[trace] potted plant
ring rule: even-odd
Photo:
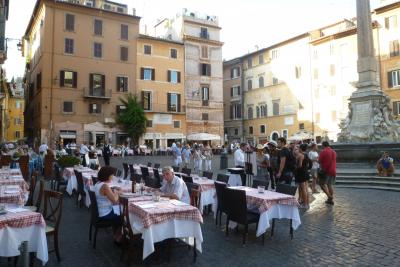
[[[64,156],[60,156],[60,157],[57,161],[61,168],[72,167],[80,164],[80,159],[76,158],[75,156],[67,155],[62,155]]]

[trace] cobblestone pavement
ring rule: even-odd
[[[263,247],[260,238],[255,238],[255,225],[250,228],[248,239],[246,246],[242,248],[241,241],[241,227],[238,233],[230,230],[230,236],[226,239],[223,229],[215,226],[214,220],[211,214],[205,216],[202,228],[204,241],[202,254],[198,254],[197,266],[348,266],[400,266],[400,248],[399,244],[400,228],[400,211],[398,203],[399,193],[374,190],[337,189],[335,206],[326,206],[324,194],[315,194],[310,210],[301,214],[302,225],[294,232],[293,241],[289,236],[289,221],[281,220],[276,223],[276,231],[273,238],[269,237],[269,230]],[[54,254],[50,254],[50,260],[47,266],[91,266],[102,267],[126,266],[124,262],[120,262],[120,249],[112,243],[111,232],[103,229],[99,230],[96,250],[92,249],[91,245],[88,240],[88,232],[90,212],[85,208],[78,209],[75,205],[75,199],[65,196],[64,201],[64,210],[61,226],[61,232],[60,236],[62,261],[58,263]],[[192,265],[192,252],[185,247],[173,249],[171,259],[169,263],[163,258],[150,261],[150,266],[185,266]],[[6,266],[7,261],[0,259],[0,266]],[[141,159],[147,162],[151,157],[146,157]],[[117,160],[113,159],[112,165],[116,164]],[[41,265],[37,261],[35,266]]]

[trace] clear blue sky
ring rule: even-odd
[[[167,0],[113,0],[129,5],[129,12],[136,7],[137,15],[142,16],[142,25],[147,24],[151,26],[157,18],[173,16],[184,8],[218,16],[222,29],[221,38],[224,43],[223,54],[223,59],[230,59],[255,50],[255,46],[262,48],[291,37],[345,18],[350,18],[356,15],[356,0],[230,0]],[[6,38],[20,38],[24,33],[36,0],[11,0],[10,5],[10,12],[6,27]],[[8,59],[5,64],[8,80],[13,76],[22,76],[24,71],[24,60],[16,47],[17,42],[9,41]],[[377,7],[381,0],[371,0],[371,8]]]

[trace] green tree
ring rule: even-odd
[[[128,135],[133,140],[134,144],[138,144],[139,139],[146,131],[146,124],[147,120],[143,109],[141,103],[137,99],[137,97],[129,93],[124,99],[120,97],[120,102],[127,108],[118,114],[117,113],[116,122]]]

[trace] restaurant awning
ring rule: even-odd
[[[211,140],[209,141],[216,140],[221,140],[221,137],[218,135],[211,134],[207,133],[194,133],[196,134],[191,134],[187,136],[187,140],[202,141],[206,141]]]
[[[313,135],[310,133],[306,131],[300,131],[287,138],[288,141],[301,141],[309,139],[313,139]]]

